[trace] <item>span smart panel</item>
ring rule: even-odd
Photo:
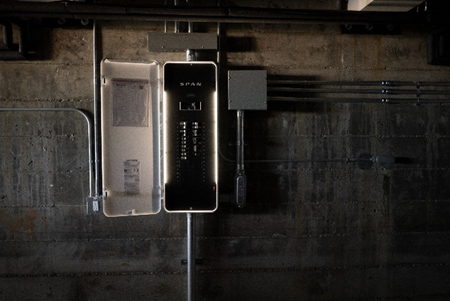
[[[218,205],[218,167],[217,134],[217,69],[215,64],[211,62],[169,62],[164,65],[164,95],[163,100],[164,136],[164,205],[167,212],[212,212],[216,210]]]

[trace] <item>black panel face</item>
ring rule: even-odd
[[[216,137],[217,133],[216,72],[216,66],[212,63],[190,63],[165,63],[164,68],[164,91],[165,95],[163,106],[164,113],[165,167],[165,207],[167,211],[182,212],[213,212],[217,207],[217,156]]]

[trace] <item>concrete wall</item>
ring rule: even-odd
[[[234,171],[234,114],[221,110],[221,203],[216,213],[197,215],[197,257],[203,260],[197,271],[197,296],[199,300],[307,300],[366,299],[447,300],[450,296],[450,189],[448,184],[450,168],[449,106],[444,104],[408,105],[305,103],[283,105],[270,103],[268,112],[247,112],[246,117],[246,159],[251,160],[276,159],[291,161],[282,163],[248,163],[249,198],[247,208],[237,210],[229,202]],[[10,113],[0,112],[0,299],[5,300],[180,300],[186,299],[186,267],[180,263],[186,256],[186,215],[161,213],[155,216],[119,218],[85,215],[85,201],[89,188],[86,126],[82,117],[74,113]],[[450,68],[427,65],[426,56],[429,31],[404,27],[402,35],[389,36],[342,35],[337,25],[229,25],[222,29],[229,38],[229,52],[223,54],[224,70],[245,67],[266,69],[271,76],[287,75],[316,80],[382,80],[449,81]],[[55,29],[48,32],[42,48],[47,50],[47,60],[0,62],[0,106],[22,108],[65,107],[93,110],[92,30]],[[184,60],[184,54],[148,53],[146,32],[163,30],[160,23],[102,22],[103,57],[154,60]],[[393,165],[375,164],[366,168],[345,160],[364,153],[409,159]]]

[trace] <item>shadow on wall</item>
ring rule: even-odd
[[[267,111],[246,111],[245,116],[244,140],[245,144],[245,172],[247,176],[247,204],[245,208],[232,212],[239,213],[251,213],[262,214],[271,212],[275,210],[286,208],[286,204],[294,204],[298,196],[298,188],[297,177],[299,165],[297,161],[303,158],[298,158],[297,142],[298,130],[298,116],[306,114],[316,114],[323,111],[323,104],[310,102],[271,102]],[[221,195],[225,194],[231,204],[233,202],[234,178],[236,171],[236,111],[230,111],[223,107],[221,118],[221,162],[220,166],[221,178]],[[285,80],[316,80],[312,77],[272,76],[268,80],[274,79]],[[247,69],[262,69],[257,67]],[[235,69],[242,69],[242,67],[236,67]]]

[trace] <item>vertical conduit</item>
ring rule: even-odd
[[[179,33],[180,22],[179,21],[175,21],[174,26],[174,33]],[[174,5],[177,6],[178,4],[178,0],[174,0]]]
[[[95,195],[96,197],[102,194],[101,165],[101,143],[100,122],[99,124],[101,110],[100,87],[100,58],[101,36],[101,30],[97,20],[93,20],[93,67],[94,101],[94,140],[95,162],[95,179],[96,183],[95,188]]]
[[[191,301],[195,300],[195,293],[196,279],[195,275],[196,269],[195,258],[196,254],[195,243],[195,214],[191,213],[186,213],[187,223],[187,300]],[[195,51],[187,48],[186,53],[186,61],[191,61],[195,60]],[[180,30],[179,27],[180,26],[179,21],[175,21],[175,27],[174,32],[178,34]],[[193,26],[192,22],[188,22],[188,32],[191,33],[193,32]],[[178,5],[178,1],[174,0],[175,7]]]
[[[237,110],[237,170],[239,171],[244,169],[244,111],[242,110]]]
[[[239,208],[243,208],[246,204],[246,193],[247,179],[245,174],[244,163],[244,110],[237,110],[237,137],[236,141],[237,147],[236,153],[237,159],[236,171],[235,182],[235,205]]]
[[[196,281],[195,272],[196,265],[195,264],[195,213],[187,213],[187,300],[190,301],[195,300],[195,285]]]
[[[196,276],[196,266],[195,257],[196,252],[195,243],[195,213],[187,213],[187,283],[187,300],[190,301],[195,300]],[[187,48],[186,53],[186,61],[195,61],[195,51]],[[188,22],[188,32],[192,34],[193,26],[192,22]]]

